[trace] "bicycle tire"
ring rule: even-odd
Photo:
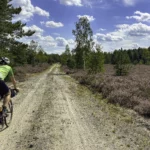
[[[5,120],[3,115],[1,111],[0,114],[0,131],[2,131],[4,127],[5,121],[3,120]]]
[[[6,127],[10,127],[9,126],[12,120],[13,114],[13,104],[11,100],[10,101],[8,105],[8,112],[6,117],[4,117],[4,122],[6,126]]]

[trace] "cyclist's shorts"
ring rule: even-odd
[[[6,85],[4,81],[0,80],[0,96],[2,97],[6,95],[7,93],[8,95],[9,89],[7,85]]]

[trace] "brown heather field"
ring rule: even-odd
[[[44,63],[43,64],[39,64],[34,66],[30,65],[27,65],[15,67],[13,68],[14,70],[16,80],[18,80],[20,82],[25,81],[29,74],[30,75],[35,73],[39,73],[49,68],[50,66],[50,64]]]
[[[134,110],[140,114],[146,117],[150,117],[150,66],[146,65],[137,65],[132,67],[128,76],[115,76],[115,71],[113,66],[111,65],[105,65],[105,72],[100,74],[90,75],[83,71],[79,70],[72,74],[72,76],[80,82],[80,83],[85,85],[101,93],[103,97],[107,99],[109,103],[117,104],[124,107],[130,108]]]

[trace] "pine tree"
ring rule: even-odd
[[[96,47],[96,51],[91,51],[89,55],[88,66],[90,74],[91,73],[95,73],[102,72],[104,68],[104,54],[103,54],[101,46],[97,44]]]
[[[30,36],[36,32],[30,30],[26,32],[23,29],[24,25],[25,26],[27,25],[21,22],[22,21],[12,22],[13,17],[21,12],[21,7],[15,8],[12,6],[11,1],[13,0],[1,0],[0,3],[0,49],[2,49],[2,50],[7,48],[11,45],[15,45],[13,44],[16,43],[16,39],[25,36]]]
[[[121,50],[117,51],[116,52],[116,66],[115,64],[116,71],[116,75],[120,76],[125,75],[127,75],[128,74],[131,67],[129,64],[130,64],[130,59],[128,54],[127,51],[124,50],[123,52],[122,47]]]

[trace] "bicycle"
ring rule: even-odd
[[[13,114],[13,104],[11,99],[9,100],[11,101],[9,101],[7,109],[8,109],[8,111],[6,114],[3,110],[3,108],[1,105],[0,110],[0,130],[1,132],[4,128],[5,125],[7,129],[7,127],[9,127],[12,120]],[[17,95],[18,91],[15,89],[10,89],[11,91],[11,98],[15,96]],[[2,99],[4,98],[0,98],[0,101],[4,100]]]

